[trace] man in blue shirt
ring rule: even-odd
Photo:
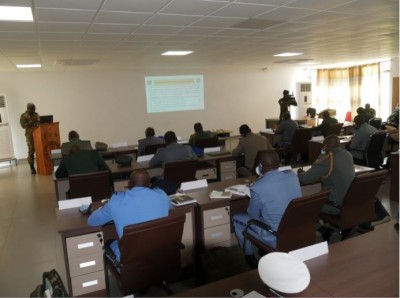
[[[271,149],[260,154],[259,160],[261,169],[262,177],[256,181],[250,189],[251,196],[247,213],[241,213],[233,215],[233,222],[235,233],[240,245],[243,247],[244,238],[242,233],[248,221],[254,219],[261,221],[270,226],[273,230],[277,230],[283,215],[287,207],[291,200],[302,196],[300,185],[296,174],[291,171],[279,171],[280,159],[278,154]],[[252,227],[249,231],[264,242],[272,247],[276,247],[276,237],[270,233],[256,227]],[[246,247],[244,248],[247,262],[254,267],[257,262],[253,253],[253,247],[248,241]]]
[[[171,201],[164,191],[157,189],[150,189],[150,177],[146,170],[140,169],[131,174],[129,184],[130,191],[115,193],[109,202],[101,208],[93,212],[88,219],[89,226],[101,226],[113,220],[119,238],[123,237],[123,230],[125,226],[152,220],[168,216],[171,205]],[[120,253],[118,245],[118,241],[114,241],[109,245],[115,254],[117,262],[120,260]]]

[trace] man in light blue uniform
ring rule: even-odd
[[[270,226],[273,230],[277,230],[283,215],[287,207],[291,200],[302,196],[300,185],[296,174],[291,171],[278,171],[280,159],[278,154],[271,149],[260,154],[259,162],[262,169],[260,171],[263,175],[250,189],[251,196],[247,213],[241,213],[233,215],[233,222],[235,233],[240,245],[243,247],[244,238],[242,233],[248,221],[254,219],[261,221]],[[276,237],[270,233],[253,226],[249,231],[270,246],[276,247]],[[248,241],[245,250],[246,260],[251,266],[255,266],[257,262],[253,253],[253,247]]]
[[[112,221],[114,222],[119,238],[123,237],[123,230],[125,226],[152,220],[168,216],[170,208],[172,207],[171,201],[164,191],[157,189],[150,189],[150,178],[146,170],[140,169],[131,174],[129,184],[130,190],[114,194],[109,202],[101,208],[93,212],[88,219],[89,226],[100,226]],[[115,254],[117,262],[120,260],[120,253],[118,245],[118,241],[114,241],[109,245]]]

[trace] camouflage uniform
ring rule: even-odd
[[[27,141],[28,151],[28,162],[32,167],[34,164],[34,154],[35,152],[34,147],[33,132],[34,128],[38,127],[40,122],[39,121],[39,117],[38,113],[34,112],[35,113],[29,113],[31,112],[27,111],[26,112],[22,114],[20,118],[20,122],[21,126],[25,129],[26,143]]]

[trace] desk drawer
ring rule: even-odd
[[[72,294],[74,297],[97,291],[104,289],[105,289],[105,276],[104,269],[100,271],[96,272],[76,277],[71,278],[72,289],[73,293]]]
[[[92,254],[79,257],[70,257],[69,260],[70,275],[73,277],[90,273],[102,270],[104,269],[103,260],[103,255],[102,253],[98,253],[96,254]]]
[[[230,221],[229,206],[218,208],[204,211],[203,214],[204,229],[224,224],[230,224]]]
[[[236,171],[236,160],[231,160],[233,161],[228,161],[220,162],[220,168],[221,172],[228,171]]]
[[[200,180],[203,179],[217,179],[217,177],[216,168],[208,168],[206,169],[200,169],[196,171],[196,179]]]
[[[236,175],[236,169],[235,171],[221,172],[221,181],[226,180],[232,179],[236,179],[237,178]]]
[[[204,229],[204,237],[205,247],[209,247],[221,242],[225,242],[230,240],[231,233],[230,228],[230,224],[228,223],[229,224],[220,225],[215,227],[211,227],[206,229]]]
[[[69,258],[76,256],[81,256],[91,254],[101,254],[103,246],[103,232],[97,232],[95,233],[87,234],[85,235],[67,238],[66,241],[67,249]]]

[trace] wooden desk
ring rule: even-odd
[[[265,119],[265,128],[267,128],[276,129],[278,126],[279,119],[277,118],[272,118],[268,119]],[[293,120],[296,121],[299,125],[306,125],[307,123],[307,119],[296,119],[298,120]]]
[[[131,155],[135,161],[137,154],[137,145],[129,145],[127,146],[120,147],[114,148],[109,148],[105,151],[99,151],[104,160],[116,158],[114,157],[121,154]],[[60,153],[51,153],[51,158],[53,166],[56,166],[60,164],[62,158],[62,154]]]
[[[84,295],[94,297],[107,296],[104,271],[103,254],[103,246],[106,241],[110,239],[117,239],[118,237],[113,224],[106,225],[103,227],[92,227],[88,226],[87,221],[88,216],[80,213],[76,207],[68,210],[61,210],[56,209],[56,219],[58,230],[62,238],[62,241],[66,271],[68,291],[71,296],[80,296]],[[177,213],[186,215],[182,240],[185,247],[181,252],[182,266],[187,267],[192,263],[195,244],[194,223],[194,209],[195,203],[177,208],[173,208],[170,212],[175,214]],[[95,208],[100,206],[101,202],[93,202]]]
[[[340,297],[399,297],[399,236],[392,223],[388,223],[375,227],[374,231],[330,245],[328,254],[309,260],[305,262],[310,271],[312,281],[306,290],[298,294],[283,296],[310,297],[324,297],[329,296]],[[246,295],[253,290],[265,296],[272,296],[267,287],[260,279],[257,270],[253,270],[232,277],[179,293],[174,296],[187,297],[229,297],[231,289],[242,289]]]

